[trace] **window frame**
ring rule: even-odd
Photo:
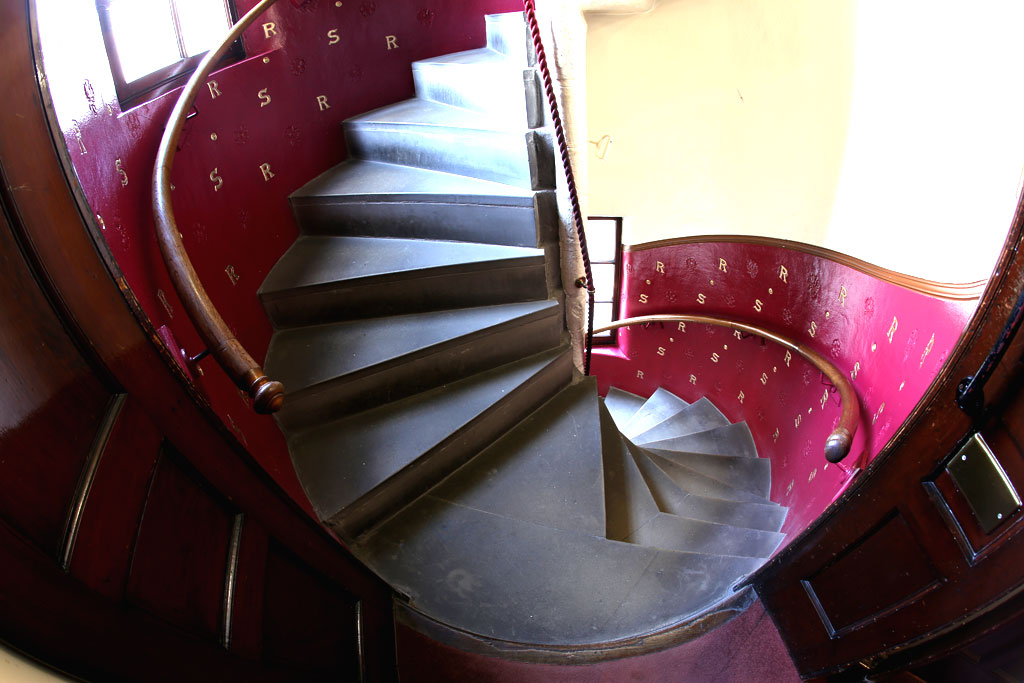
[[[588,217],[586,221],[613,221],[615,229],[615,253],[613,261],[595,261],[591,258],[591,265],[598,264],[614,264],[614,277],[612,297],[611,301],[599,300],[595,297],[595,308],[598,303],[611,303],[612,310],[610,321],[614,322],[620,319],[623,264],[623,246],[622,242],[623,220],[622,216],[614,216],[597,215]],[[617,329],[613,329],[605,336],[593,336],[592,341],[592,346],[611,346],[617,344]]]
[[[123,111],[156,98],[183,85],[206,55],[206,51],[180,60],[130,82],[126,81],[118,52],[110,18],[109,9],[112,0],[95,0],[101,30],[111,72],[120,106]],[[218,64],[218,68],[240,61],[246,57],[241,37],[227,51]],[[232,25],[239,20],[238,11],[234,0],[222,0]],[[175,35],[179,46],[179,52],[184,52],[181,29],[177,17],[177,13],[172,9]],[[168,0],[174,8],[173,0]]]

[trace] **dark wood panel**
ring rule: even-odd
[[[357,620],[359,607],[355,597],[337,587],[275,543],[271,543],[267,559],[264,599],[263,626],[263,655],[265,661],[287,665],[301,671],[335,676],[342,680],[358,680],[360,663]]]
[[[226,567],[234,513],[198,475],[169,448],[165,448],[156,469],[146,502],[132,558],[126,594],[128,599],[179,626],[219,640]]]
[[[894,510],[883,522],[802,583],[830,637],[837,637],[892,612],[936,586],[940,576],[900,513]]]
[[[31,2],[0,3],[0,31],[6,55],[0,66],[0,88],[9,104],[0,110],[0,168],[3,174],[0,198],[41,292],[34,300],[47,302],[70,336],[66,358],[36,338],[29,325],[23,348],[54,359],[42,362],[47,369],[72,363],[79,370],[91,370],[100,380],[90,380],[76,401],[66,402],[67,416],[55,409],[37,428],[63,447],[91,444],[94,430],[76,440],[73,420],[82,419],[85,405],[93,405],[93,424],[101,418],[110,393],[125,392],[215,489],[317,571],[364,599],[369,648],[368,679],[377,680],[394,677],[391,592],[304,513],[260,467],[233,432],[215,417],[154,338],[154,332],[105,247],[100,228],[89,223],[95,212],[82,198],[74,174],[55,151],[65,140],[49,126],[47,110],[41,98],[29,19]],[[50,523],[51,551],[46,554],[0,520],[0,639],[87,680],[192,680],[200,673],[210,680],[296,680],[292,672],[232,655],[206,633],[201,639],[143,609],[111,599],[61,569],[55,558],[60,535]],[[22,421],[5,407],[0,416],[0,458],[8,458],[7,444],[20,435],[11,431]],[[0,376],[0,396],[14,396],[21,390],[6,369]],[[4,309],[0,337],[28,323],[10,316]],[[66,499],[77,483],[77,473],[61,488]],[[50,406],[41,398],[30,413]],[[0,254],[18,253],[5,243]],[[1,504],[11,501],[0,488]],[[114,495],[130,496],[139,494],[122,490]],[[38,386],[29,390],[42,398]]]
[[[952,655],[915,670],[916,675],[928,683],[1004,683],[1024,679],[1024,617],[1019,615],[1007,623],[966,646]]]
[[[289,682],[297,680],[293,673],[228,655],[218,643],[194,637],[162,619],[102,596],[64,572],[55,561],[0,524],[0,640],[27,653],[45,653],[45,661],[52,666],[91,681],[158,682],[177,683],[200,680],[219,681],[272,681]]]
[[[18,247],[6,216],[0,213],[0,329],[0,517],[55,557],[62,543],[67,514],[91,446],[111,396],[86,363],[44,297]]]
[[[236,572],[236,580],[232,614],[232,625],[229,646],[232,652],[253,659],[260,659],[262,646],[263,590],[267,565],[268,539],[266,531],[257,523],[246,517],[242,535]]]
[[[118,600],[123,596],[131,558],[131,553],[145,502],[148,486],[159,454],[162,437],[135,401],[129,399],[122,409],[98,464],[89,495],[84,504],[78,535],[70,558],[69,569],[72,575],[103,595]]]

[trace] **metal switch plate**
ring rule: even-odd
[[[966,499],[985,533],[989,533],[1021,507],[1021,499],[1002,467],[980,433],[975,433],[969,441],[961,448],[947,465],[946,469]]]

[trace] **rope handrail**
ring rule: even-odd
[[[846,375],[821,355],[813,350],[761,327],[727,319],[710,316],[679,314],[659,314],[622,319],[596,329],[593,333],[600,333],[623,327],[659,322],[686,322],[721,326],[758,336],[776,343],[801,355],[825,375],[839,391],[842,407],[842,411],[839,423],[826,440],[824,449],[826,460],[832,463],[838,463],[848,455],[859,423],[859,402],[854,387]]]
[[[587,327],[584,352],[584,375],[590,375],[592,349],[595,294],[592,272],[579,198],[565,134],[558,108],[551,75],[548,65],[535,9],[535,0],[523,0],[529,30],[536,53],[538,67],[541,74],[565,175],[572,214],[584,268],[585,275],[576,282],[577,287],[585,287],[588,294],[588,304]]]
[[[284,399],[284,387],[280,382],[270,379],[237,339],[211,301],[187,255],[172,209],[170,174],[184,122],[197,95],[215,65],[250,24],[277,0],[262,0],[235,24],[219,47],[208,52],[187,82],[172,111],[159,146],[153,174],[153,206],[158,244],[177,294],[207,349],[238,387],[250,394],[257,412],[267,414],[279,411]]]

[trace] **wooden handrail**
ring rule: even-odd
[[[280,409],[284,399],[284,387],[280,382],[271,380],[239,342],[216,309],[203,287],[187,255],[172,209],[170,174],[184,122],[197,95],[215,65],[250,24],[277,0],[262,0],[235,24],[219,47],[208,52],[188,81],[172,111],[159,146],[153,176],[153,206],[157,237],[161,253],[176,291],[206,347],[237,386],[252,397],[257,413],[272,413]]]
[[[722,326],[759,336],[774,342],[799,354],[820,370],[839,391],[842,405],[842,412],[838,426],[832,431],[826,440],[824,450],[826,459],[832,463],[838,463],[848,455],[859,423],[859,401],[853,386],[844,373],[815,351],[760,327],[722,318],[699,315],[671,314],[659,314],[623,319],[595,329],[595,334],[633,325],[639,325],[657,322],[686,322]]]

